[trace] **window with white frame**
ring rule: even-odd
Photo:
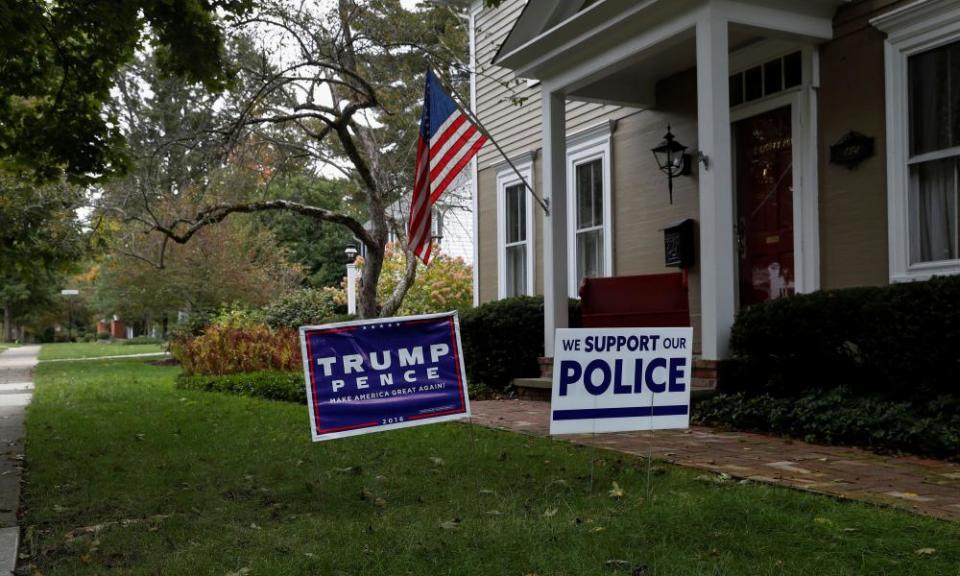
[[[960,162],[960,40],[949,44],[908,57],[909,157],[908,225],[910,246],[910,264],[958,260],[958,166]]]
[[[610,139],[612,124],[606,123],[587,132],[568,139],[567,187],[568,205],[568,241],[570,288],[570,296],[577,297],[582,278],[609,276],[613,275],[612,256],[612,219],[610,153]]]
[[[936,274],[960,273],[960,101],[960,7],[954,2],[933,0],[907,6],[876,18],[871,22],[887,34],[885,49],[886,84],[888,208],[891,280],[923,279]]]
[[[507,166],[500,171],[497,180],[498,228],[498,297],[503,298],[534,294],[533,208],[530,204],[529,192],[524,184],[511,167]],[[518,169],[526,182],[531,183],[531,161],[519,164]]]

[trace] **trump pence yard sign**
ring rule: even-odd
[[[594,329],[560,329],[556,331],[550,434],[560,434],[684,428],[689,426],[690,389],[692,370],[692,328],[650,328]]]
[[[468,417],[470,412],[459,334],[459,325],[456,313],[356,321],[320,326],[307,326],[300,329],[309,412],[313,440],[318,441]]]

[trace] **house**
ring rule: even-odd
[[[479,303],[521,294],[545,295],[545,351],[553,350],[553,329],[567,325],[566,297],[575,297],[582,277],[666,273],[663,229],[686,218],[695,221],[695,263],[688,271],[689,304],[697,354],[706,365],[727,358],[734,315],[742,306],[813,290],[900,282],[960,272],[958,202],[960,143],[960,0],[506,0],[495,9],[476,1],[471,9],[472,107],[512,162],[550,205],[549,217],[525,191],[513,169],[492,146],[486,146],[475,163],[475,293]],[[651,150],[663,141],[668,128],[690,154],[690,171],[672,179],[673,193]]]
[[[465,172],[453,183],[441,202],[436,203],[433,208],[432,219],[434,250],[438,248],[442,254],[454,258],[460,258],[466,263],[472,265],[474,256],[473,245],[473,228],[474,222],[469,204],[470,186],[469,174]],[[409,196],[405,196],[386,207],[387,218],[395,227],[404,228],[405,219],[409,212]],[[361,257],[366,255],[366,245],[356,240]],[[391,228],[388,234],[388,242],[395,242],[397,238],[395,230]],[[364,223],[364,227],[369,229],[372,225],[369,221]]]

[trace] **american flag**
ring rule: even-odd
[[[477,127],[473,124],[444,90],[428,68],[417,150],[414,183],[408,227],[409,245],[424,264],[428,264],[432,249],[432,206],[485,143],[486,138]]]

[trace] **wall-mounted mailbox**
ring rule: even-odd
[[[686,219],[664,228],[665,265],[668,267],[689,268],[695,264],[695,221],[691,219]]]

